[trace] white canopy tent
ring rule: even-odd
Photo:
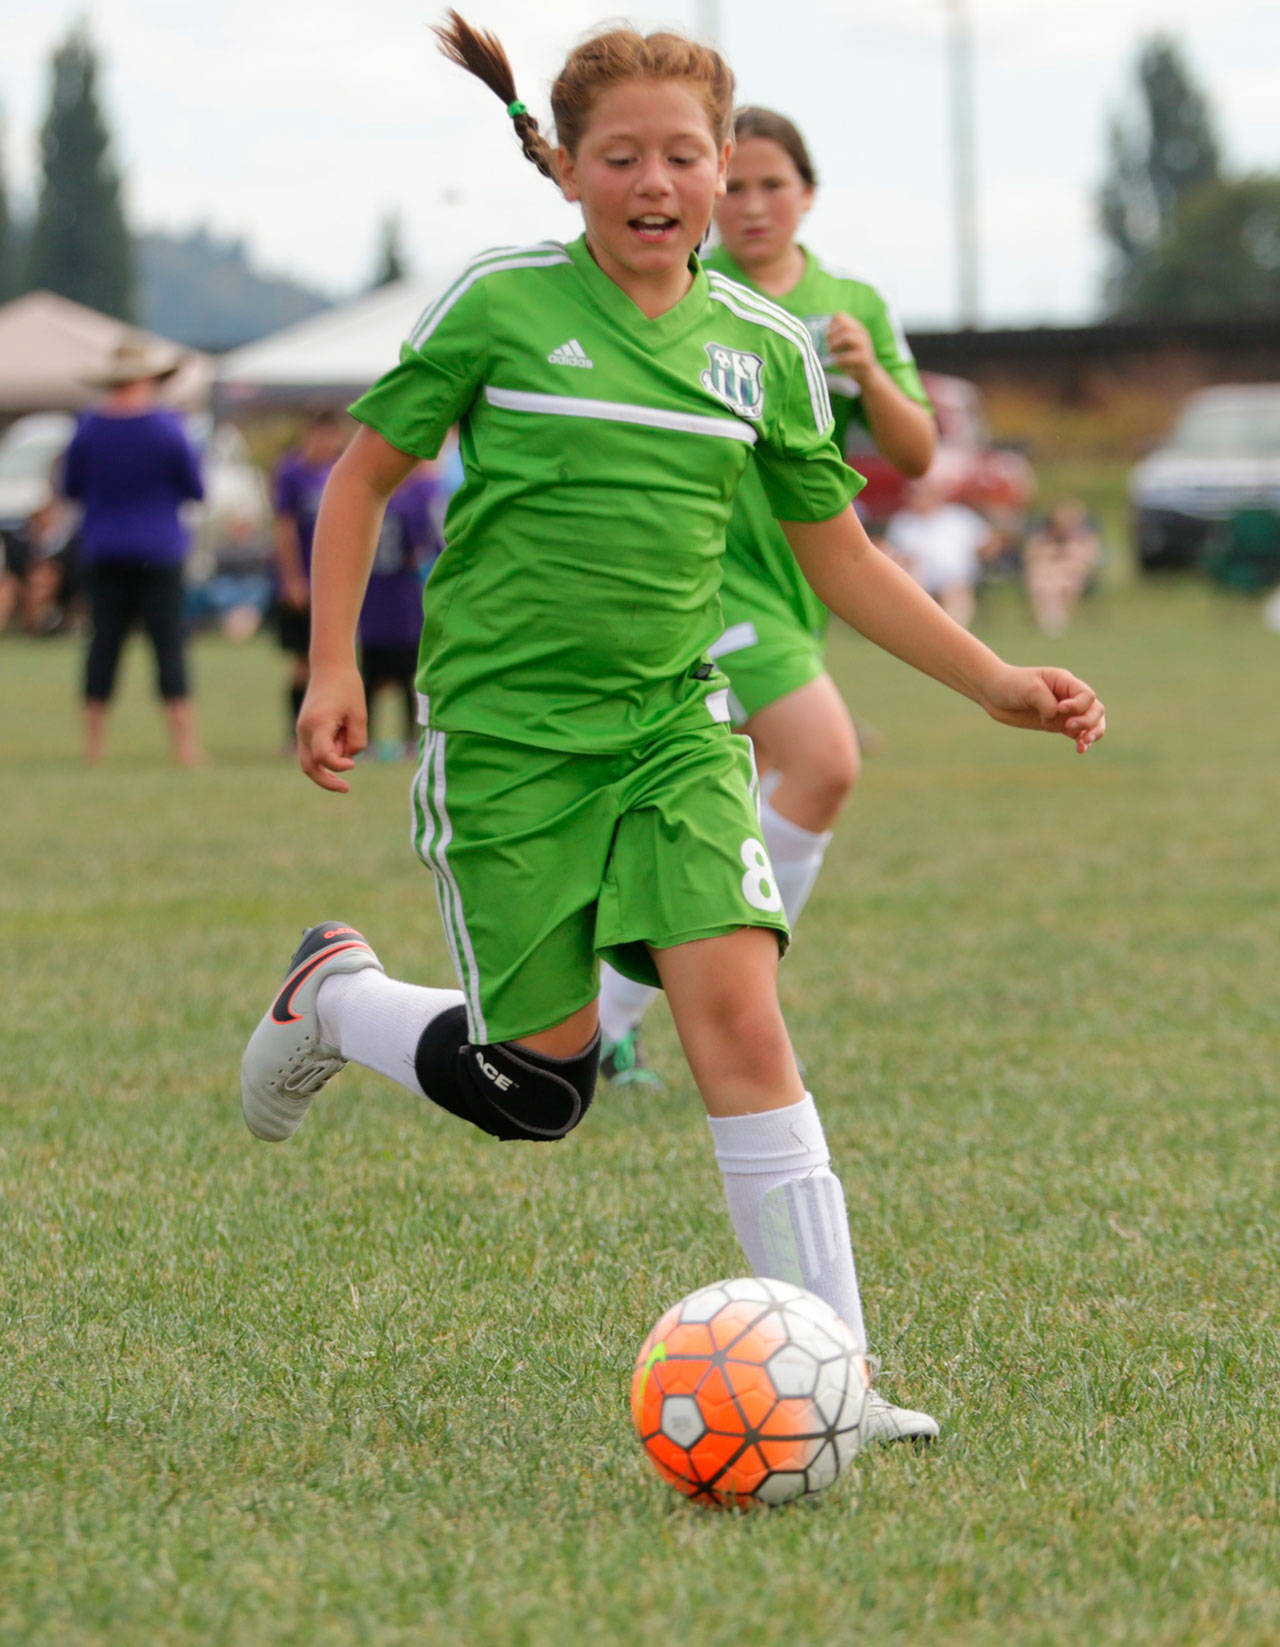
[[[446,287],[445,277],[402,279],[218,358],[214,405],[220,415],[238,417],[249,411],[324,402],[345,403],[355,398],[398,360],[400,347],[428,303]]]
[[[106,369],[115,347],[125,335],[138,335],[140,329],[48,291],[34,291],[0,306],[0,418],[49,411],[75,411],[100,399],[103,391],[87,381]],[[193,351],[185,351],[181,369],[164,387],[163,399],[189,411],[207,406],[213,374],[212,357]],[[179,347],[149,333],[141,333],[153,343],[169,348]]]

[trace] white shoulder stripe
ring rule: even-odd
[[[781,306],[754,290],[715,271],[708,271],[709,282],[716,292],[732,296],[748,307],[779,322],[801,343],[808,340],[812,346],[808,330],[803,321]]]
[[[714,284],[710,295],[743,318],[755,318],[796,342],[804,355],[806,376],[814,406],[815,420],[820,429],[825,429],[832,419],[825,375],[807,327],[797,317],[742,285],[713,272],[710,277]],[[825,406],[825,419],[821,410]]]
[[[504,247],[491,249],[475,257],[446,289],[429,303],[409,333],[408,342],[413,348],[420,348],[459,298],[478,280],[489,274],[515,269],[547,267],[572,261],[562,244],[548,241],[524,248]]]
[[[716,276],[712,275],[711,298],[742,318],[764,325],[795,344],[801,351],[816,430],[825,434],[832,428],[833,420],[825,376],[807,330],[802,323],[766,300],[758,300],[738,284],[730,281],[721,286]]]

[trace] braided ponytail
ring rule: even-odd
[[[442,52],[448,59],[477,77],[501,99],[511,117],[524,154],[544,176],[555,182],[559,181],[552,148],[540,131],[537,121],[518,98],[511,66],[499,39],[492,32],[476,30],[451,8],[446,24],[433,26]]]
[[[720,146],[732,137],[733,75],[724,59],[715,51],[674,33],[658,32],[646,37],[627,27],[615,27],[588,38],[572,51],[550,91],[557,140],[570,155],[576,155],[596,99],[611,87],[637,80],[682,81],[699,97],[715,142]],[[451,8],[447,23],[433,27],[444,56],[481,80],[507,107],[526,157],[550,180],[559,183],[554,151],[517,95],[513,72],[501,42],[490,32],[476,30]]]

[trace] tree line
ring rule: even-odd
[[[38,288],[50,291],[127,322],[142,323],[183,342],[226,348],[326,307],[333,299],[286,280],[259,275],[251,269],[241,241],[218,241],[202,228],[182,237],[132,231],[127,220],[123,182],[98,93],[99,61],[86,25],[79,22],[51,54],[49,104],[39,133],[40,181],[33,215],[25,222],[13,210],[0,166],[0,303]],[[399,278],[406,272],[398,214],[388,214],[380,226],[372,288]]]
[[[1133,319],[1280,313],[1280,173],[1231,174],[1225,168],[1212,110],[1174,39],[1159,34],[1146,41],[1139,51],[1126,105],[1109,123],[1107,171],[1097,196],[1099,223],[1109,251],[1109,265],[1100,299],[1108,317]],[[182,242],[183,257],[156,245],[163,237],[135,237],[126,220],[122,181],[97,92],[98,62],[86,25],[80,23],[52,53],[50,102],[40,133],[41,177],[34,215],[28,224],[16,221],[0,170],[0,302],[31,289],[47,289],[127,321],[139,320],[140,262],[145,253],[150,268],[190,270],[200,254],[202,230]],[[399,217],[390,213],[381,223],[372,288],[400,277],[406,270]],[[273,314],[286,315],[290,299],[278,280],[271,294],[257,293]],[[325,298],[296,287],[302,307],[277,325],[324,306]],[[242,248],[235,243],[218,249],[228,263],[247,275]],[[212,322],[205,320],[206,335],[180,338],[216,346]],[[182,311],[170,295],[167,314]]]

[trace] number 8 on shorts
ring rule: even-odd
[[[741,883],[743,895],[753,908],[763,912],[774,913],[782,909],[782,899],[765,846],[759,839],[749,838],[742,843],[740,856],[746,870]]]

